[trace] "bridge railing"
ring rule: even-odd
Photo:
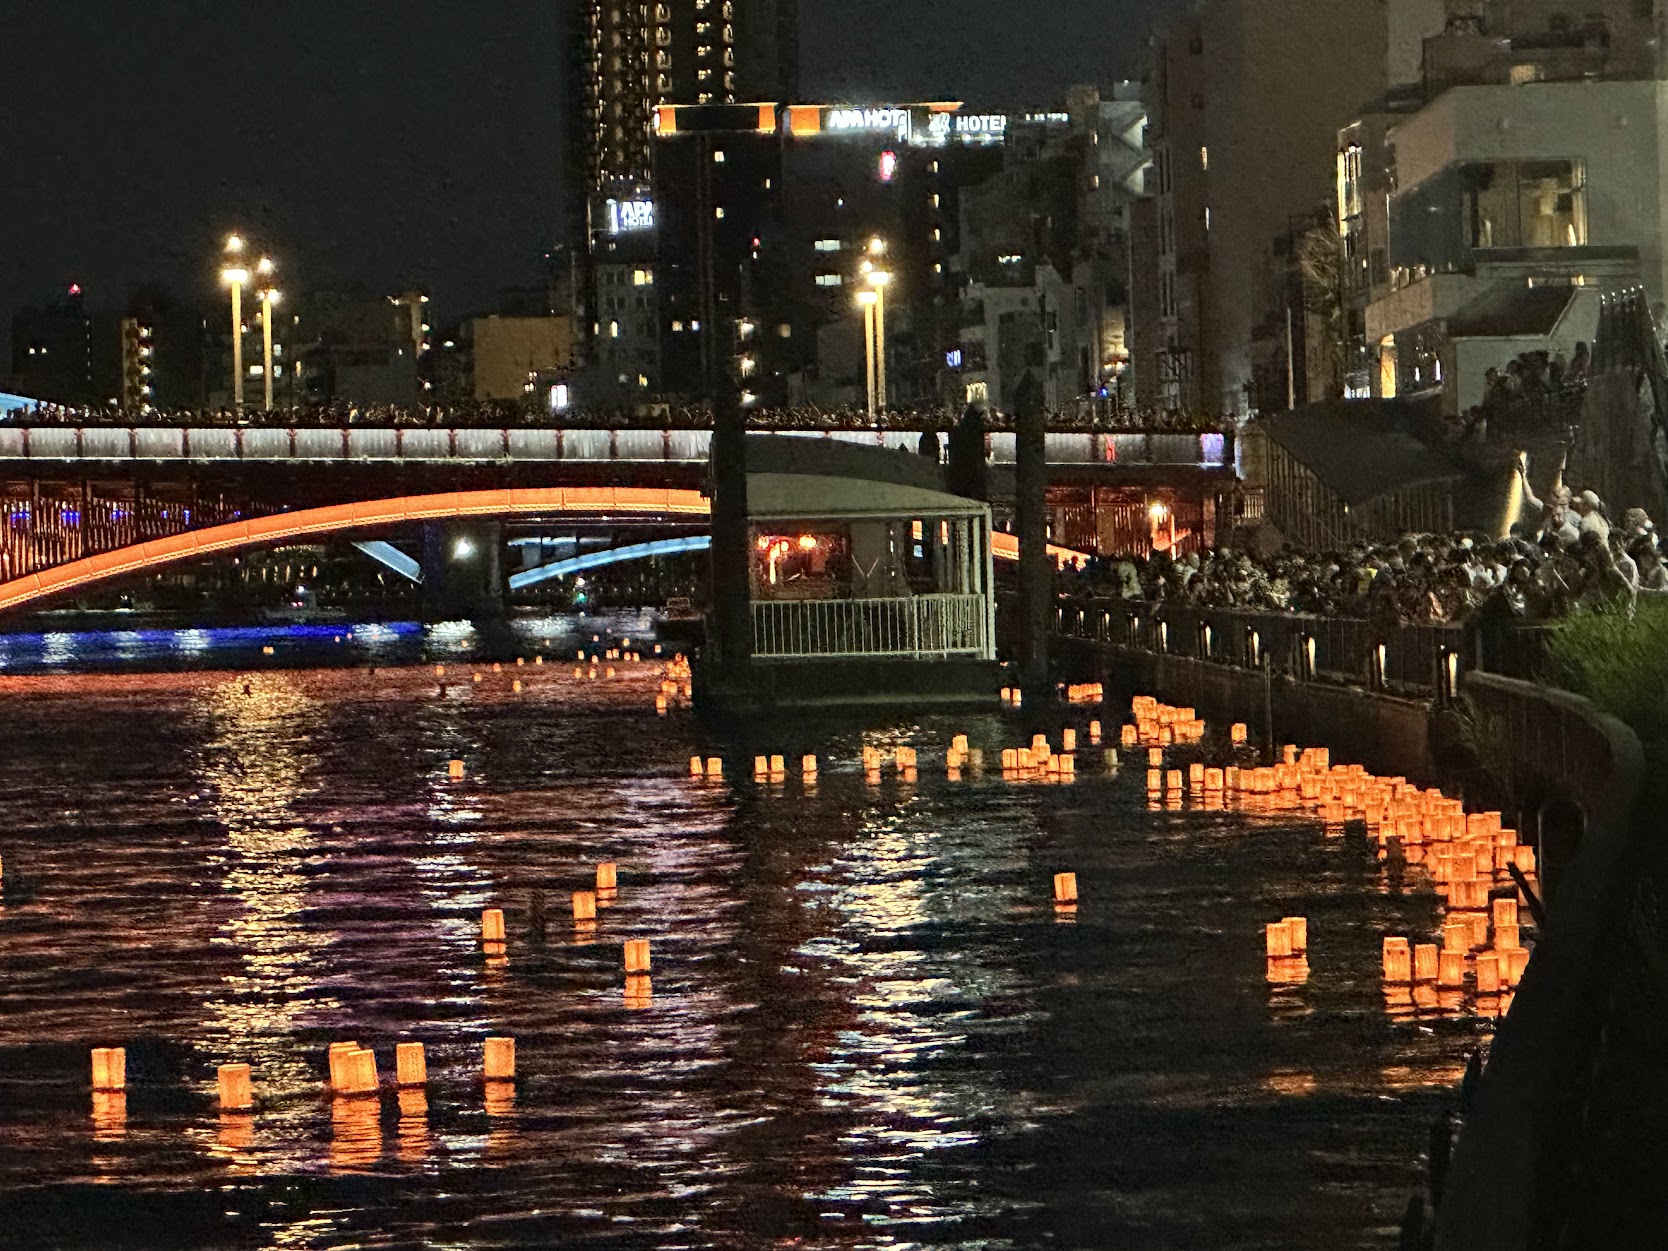
[[[1360,619],[1112,599],[1062,600],[1057,609],[1058,628],[1066,635],[1225,664],[1261,669],[1265,662],[1275,671],[1303,678],[1369,686],[1418,695],[1454,695],[1461,673],[1482,670],[1527,680],[1538,677],[1544,656],[1544,627],[1487,629],[1455,624],[1384,625]]]
[[[910,597],[836,600],[769,601],[753,603],[754,656],[769,659],[853,658],[866,656],[926,658],[962,655],[990,659],[993,655],[986,598],[980,595],[936,594]]]
[[[201,427],[0,425],[0,461],[192,461],[607,462],[705,463],[710,453],[711,431],[698,429],[478,427]],[[1133,432],[1059,432],[1046,435],[1048,461],[1058,465],[1124,465],[1229,469],[1233,464],[1232,437],[1219,433]],[[816,438],[915,453],[920,435],[912,431],[833,429],[782,430],[785,437]],[[1013,464],[1016,458],[1015,435],[994,431],[986,436],[987,457],[994,464]]]

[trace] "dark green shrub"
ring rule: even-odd
[[[1558,623],[1548,641],[1549,679],[1583,696],[1633,729],[1643,741],[1668,741],[1668,604],[1643,595],[1633,615],[1622,611],[1580,614]]]

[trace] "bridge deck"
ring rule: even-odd
[[[0,427],[0,465],[132,462],[314,462],[495,464],[514,463],[705,463],[710,453],[710,430],[346,427],[342,428],[88,427],[4,425]],[[1048,461],[1059,466],[1150,467],[1225,469],[1231,466],[1231,448],[1222,433],[1063,432],[1047,434]],[[914,452],[919,435],[913,432],[833,429],[777,431],[791,437],[819,438]],[[1014,463],[1015,435],[1004,431],[986,435],[987,458],[995,465]]]

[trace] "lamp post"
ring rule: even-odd
[[[242,414],[244,391],[242,351],[241,297],[243,284],[250,278],[249,271],[240,263],[245,244],[240,235],[231,234],[226,241],[224,249],[225,264],[220,273],[222,281],[231,287],[231,318],[233,357],[233,393],[234,413]]]
[[[861,268],[874,295],[874,337],[876,363],[874,408],[883,412],[888,401],[885,301],[886,289],[891,280],[891,273],[879,267],[881,258],[887,253],[887,243],[877,236],[870,239],[867,249],[869,259],[863,261]]]
[[[875,316],[879,297],[875,290],[866,289],[858,292],[857,300],[863,311],[864,321],[864,340],[867,412],[872,421],[877,415]]]
[[[883,412],[888,402],[886,316],[886,291],[891,279],[891,273],[881,270],[872,270],[866,275],[875,297],[874,303],[876,372],[876,402],[879,409]]]
[[[279,302],[280,293],[270,282],[276,266],[269,258],[264,257],[257,263],[256,272],[264,281],[258,295],[262,305],[264,410],[271,413],[274,403],[274,378],[272,309]]]

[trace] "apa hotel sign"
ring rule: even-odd
[[[608,234],[619,234],[651,230],[656,226],[653,200],[643,199],[619,200],[609,198],[606,202]]]
[[[832,132],[883,132],[895,135],[901,141],[909,141],[912,129],[912,116],[907,108],[880,107],[876,108],[828,108],[823,115],[823,129]]]

